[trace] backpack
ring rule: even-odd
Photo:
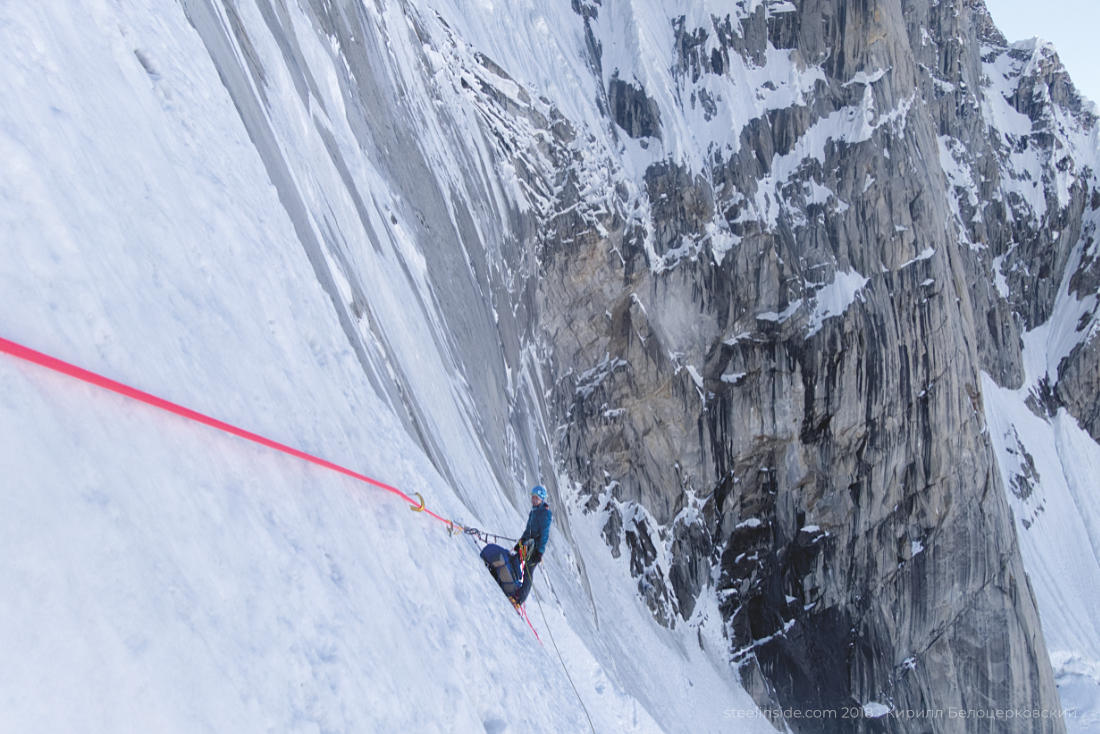
[[[522,585],[523,575],[519,557],[499,545],[489,544],[481,552],[480,556],[504,593],[509,596],[514,596]]]

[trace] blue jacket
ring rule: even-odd
[[[527,540],[534,540],[534,550],[541,555],[546,547],[552,521],[552,513],[547,503],[541,503],[531,509],[525,529],[520,539],[520,544]]]

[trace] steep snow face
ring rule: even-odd
[[[986,33],[973,3],[911,2],[900,13],[851,3],[598,1],[297,3],[184,0],[167,14],[136,0],[95,0],[76,11],[11,6],[0,10],[2,65],[0,220],[5,232],[3,334],[423,494],[437,512],[512,535],[525,519],[523,486],[549,485],[558,518],[532,617],[555,654],[540,649],[485,575],[469,543],[364,487],[9,361],[0,362],[4,496],[0,583],[23,592],[0,600],[0,644],[28,666],[4,673],[0,707],[24,728],[301,729],[528,730],[643,730],[763,730],[767,723],[735,681],[739,674],[759,701],[859,711],[866,731],[910,708],[985,700],[1054,707],[1055,693],[1007,507],[1034,523],[1040,505],[997,493],[989,442],[1010,491],[1034,470],[1058,478],[1055,456],[1092,455],[1070,412],[1095,436],[1097,243],[1085,209],[1095,205],[1095,119],[1075,106],[1048,48],[1006,45]],[[1069,599],[1050,636],[1062,685],[1086,711],[1097,661],[1089,591],[1054,580],[1035,589],[1042,605]],[[1056,522],[1073,554],[1094,546],[1093,520],[1063,511]],[[1035,497],[1087,503],[1075,468]],[[1063,549],[1024,539],[1033,568],[1057,568]],[[1037,394],[1051,419],[1036,425],[1020,408]]]
[[[553,477],[541,421],[534,351],[521,352],[517,325],[522,257],[501,248],[515,203],[483,159],[462,158],[483,143],[452,149],[449,139],[467,129],[451,115],[473,114],[414,85],[443,52],[415,44],[414,22],[383,3],[346,10],[359,18],[260,3],[170,6],[94,1],[77,8],[10,4],[1,9],[0,143],[6,174],[0,182],[0,289],[5,295],[0,334],[419,493],[444,515],[510,535],[523,525],[522,487],[530,477]],[[5,357],[0,360],[0,588],[0,643],[9,662],[0,673],[0,720],[20,731],[530,731],[603,731],[726,730],[732,715],[751,730],[768,731],[725,661],[718,610],[702,606],[695,627],[673,633],[653,625],[625,570],[586,521],[571,528],[569,496],[554,492],[561,509],[530,613],[546,644],[541,647],[484,572],[472,542],[351,480]],[[366,75],[367,57],[340,51],[353,41],[383,62]],[[483,199],[464,198],[467,176],[486,182]]]
[[[1074,249],[1048,321],[1023,334],[1024,383],[1016,389],[999,386],[987,373],[982,379],[990,438],[998,459],[999,470],[1013,508],[1024,559],[1039,605],[1045,634],[1070,732],[1095,732],[1100,721],[1100,631],[1096,610],[1100,604],[1100,510],[1097,502],[1096,479],[1100,466],[1100,444],[1059,400],[1065,367],[1084,350],[1096,350],[1097,294],[1085,294],[1072,287],[1090,244],[1089,235],[1095,226],[1095,214],[1084,225],[1085,235]]]
[[[993,287],[980,283],[972,292],[988,311],[994,346],[986,357],[983,384],[984,409],[1001,479],[1012,507],[1023,556],[1036,595],[1069,732],[1095,731],[1100,718],[1100,635],[1096,626],[1097,584],[1100,580],[1100,524],[1096,515],[1095,474],[1100,432],[1097,427],[1098,293],[1096,242],[1100,149],[1095,107],[1077,95],[1052,46],[1036,39],[1009,44],[990,26],[979,30],[981,53],[975,107],[979,138],[964,143],[957,137],[941,136],[941,161],[952,189],[955,225]],[[955,85],[943,94],[956,105],[963,94]],[[1001,310],[1011,312],[1011,320],[994,317]]]
[[[1093,732],[1100,717],[1100,633],[1095,612],[1100,601],[1100,519],[1095,494],[1095,477],[1100,468],[1100,448],[1064,409],[1048,419],[1034,414],[1028,406],[1033,391],[1003,389],[986,377],[984,387],[991,439],[997,452],[1004,485],[1009,490],[1024,558],[1039,604],[1044,631],[1065,710],[1067,729],[1072,732]]]

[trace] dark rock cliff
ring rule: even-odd
[[[476,435],[477,446],[454,448],[424,429],[441,410],[414,381],[421,372],[392,353],[357,272],[356,237],[327,225],[308,251],[366,365],[382,365],[370,376],[444,475],[458,485],[473,452],[503,488],[538,477],[581,512],[597,514],[610,554],[624,558],[656,620],[665,626],[698,625],[708,609],[719,608],[733,662],[760,705],[828,713],[826,719],[787,722],[797,731],[1062,731],[1055,718],[908,718],[896,713],[983,709],[1056,710],[1059,700],[1005,492],[1029,493],[1028,479],[1003,487],[983,413],[983,372],[1002,386],[1020,387],[1028,372],[1022,340],[1029,331],[1056,320],[1066,337],[1031,398],[1037,413],[1067,410],[1100,439],[1096,295],[1100,282],[1095,114],[1076,92],[1049,45],[1005,43],[980,0],[739,0],[729,3],[641,4],[571,0],[570,29],[542,29],[541,41],[576,32],[579,43],[547,49],[545,63],[590,75],[568,101],[517,80],[507,61],[464,39],[450,2],[313,3],[308,13],[331,47],[357,154],[375,164],[395,200],[376,218],[362,195],[354,199],[367,239],[381,249],[415,238],[422,261],[422,311],[431,315],[435,345],[462,394],[456,420]],[[276,4],[258,3],[305,104],[322,95]],[[210,2],[188,0],[184,5],[216,57],[224,31]],[[237,103],[267,164],[278,159],[263,113]],[[235,56],[222,54],[226,86],[243,100]],[[312,119],[334,163],[344,160],[322,115]],[[291,211],[295,176],[271,173]],[[359,195],[346,163],[339,179]],[[248,71],[257,89],[265,88],[260,68]],[[352,283],[350,306],[335,284]]]
[[[1064,138],[1042,124],[1096,125],[1049,49],[1007,46],[979,2],[806,1],[797,3],[740,3],[737,11],[698,25],[674,18],[676,99],[711,120],[723,90],[732,95],[731,59],[762,67],[778,49],[802,69],[817,65],[823,72],[795,102],[743,120],[735,148],[711,147],[701,171],[667,158],[649,165],[638,197],[620,191],[611,208],[592,209],[566,192],[554,207],[569,212],[542,236],[538,318],[554,381],[553,404],[562,427],[557,452],[593,512],[606,513],[605,537],[615,554],[625,553],[656,619],[669,626],[690,620],[703,590],[716,590],[742,677],[760,702],[835,711],[881,701],[901,712],[973,707],[974,701],[1003,702],[1006,708],[1057,708],[1057,696],[1007,502],[985,432],[980,370],[1006,385],[1022,381],[1020,332],[1050,319],[1062,274],[1073,265],[1076,289],[1096,293],[1096,246],[1074,263],[1096,195],[1091,170],[1076,165]],[[670,139],[673,134],[647,89],[604,67],[610,121],[622,137]],[[1052,397],[1096,432],[1096,340],[1080,345],[1062,361]],[[807,731],[923,731],[929,722],[889,718],[791,724]],[[935,731],[1057,731],[1059,722],[944,721]],[[602,65],[601,3],[588,3],[583,11],[595,68]],[[1031,133],[993,135],[1004,104],[1032,122]]]

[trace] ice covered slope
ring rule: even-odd
[[[1081,298],[1071,289],[1069,275],[1061,283],[1050,320],[1023,335],[1024,380],[1020,389],[1001,388],[988,374],[983,377],[984,404],[991,441],[997,453],[999,469],[1012,506],[1022,551],[1036,595],[1069,733],[1100,732],[1100,627],[1096,611],[1100,605],[1100,510],[1097,505],[1097,478],[1100,474],[1100,446],[1065,407],[1052,408],[1042,400],[1056,381],[1066,356],[1095,337],[1093,328],[1081,328],[1097,310],[1097,295]],[[1075,248],[1069,273],[1075,272],[1085,243]],[[1089,230],[1095,226],[1095,214],[1090,216]]]
[[[317,130],[346,125],[327,80],[304,74],[292,105],[275,71],[248,92],[269,103],[249,109],[226,90],[249,81],[218,76],[211,53],[245,54],[253,65],[269,49],[217,45],[195,31],[205,22],[223,30],[243,22],[207,6],[175,4],[96,0],[78,6],[7,4],[0,11],[0,154],[6,170],[0,181],[0,334],[425,495],[436,511],[501,532],[516,532],[523,520],[521,489],[503,478],[472,424],[474,387],[454,378],[455,347],[426,283],[432,264],[396,236],[405,213],[388,183],[368,169],[341,169]],[[0,731],[585,731],[589,722],[552,648],[540,646],[489,581],[472,547],[386,495],[337,475],[4,357],[0,362],[0,635]],[[585,548],[601,547],[596,528],[567,524],[568,507],[558,507],[559,523],[532,616],[547,642],[552,634],[597,731],[724,731],[735,716],[742,730],[766,731],[722,661],[715,663],[698,643],[712,627],[684,636],[655,627],[623,570],[598,553],[585,576]],[[341,252],[375,280],[341,281],[333,252],[309,243],[377,224],[390,203],[388,238],[353,240]],[[488,373],[505,360],[487,352]],[[302,23],[302,17],[272,17],[268,22]]]
[[[1100,468],[1100,448],[1065,410],[1048,419],[1035,415],[1028,406],[1029,389],[1007,390],[985,378],[986,410],[1005,485],[1010,491],[1023,554],[1042,614],[1043,625],[1069,732],[1096,732],[1100,727],[1100,634],[1096,612],[1100,599],[1100,512],[1096,510],[1095,479]]]

